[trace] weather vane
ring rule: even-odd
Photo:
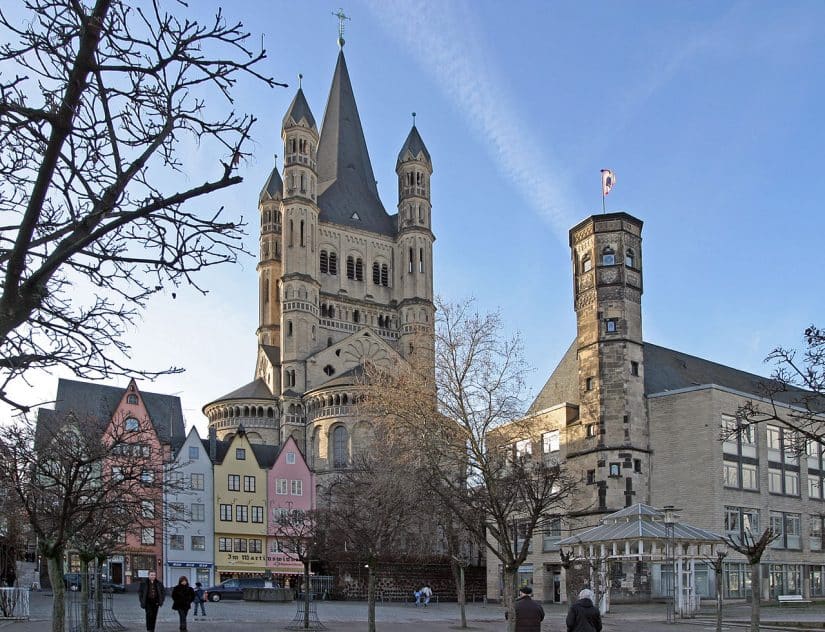
[[[345,42],[344,38],[345,24],[345,20],[350,20],[351,18],[345,15],[342,8],[339,8],[337,12],[333,12],[332,15],[336,16],[339,21],[339,25],[338,30],[339,34],[338,43],[342,48]]]

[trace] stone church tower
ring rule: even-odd
[[[589,482],[597,486],[597,501],[591,509],[596,513],[615,511],[639,500],[645,500],[648,494],[649,441],[644,392],[644,374],[641,301],[642,290],[641,221],[624,212],[590,216],[569,231],[574,276],[574,304],[577,320],[576,351],[577,355],[580,431],[568,450],[567,459],[574,469],[585,472]]]
[[[276,445],[292,435],[305,448],[310,465],[321,473],[343,467],[372,439],[370,422],[358,418],[355,405],[365,362],[388,367],[405,362],[415,350],[415,337],[434,332],[433,279],[433,241],[430,189],[432,159],[414,123],[395,162],[398,181],[398,213],[389,215],[380,199],[340,39],[340,48],[320,132],[300,86],[283,119],[281,133],[284,161],[282,175],[275,166],[259,195],[260,228],[258,353],[254,381],[206,405],[203,409],[219,439],[233,435],[241,423],[252,441]]]

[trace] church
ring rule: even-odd
[[[274,167],[259,194],[260,229],[259,278],[259,320],[254,380],[203,406],[210,428],[221,439],[231,439],[241,426],[252,443],[279,445],[292,436],[305,453],[309,464],[320,475],[344,468],[373,437],[369,421],[358,418],[355,407],[366,362],[379,367],[403,366],[413,353],[415,339],[434,332],[432,211],[430,193],[432,160],[415,123],[400,146],[396,166],[398,198],[395,213],[388,213],[379,195],[345,57],[343,36],[320,129],[300,86],[282,119],[283,170]]]

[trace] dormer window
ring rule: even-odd
[[[127,397],[127,403],[135,405],[138,404],[138,399],[137,395],[131,394],[130,393]]]
[[[609,245],[603,249],[601,259],[601,265],[606,266],[611,266],[615,265],[615,254],[613,250]]]
[[[581,271],[584,273],[589,272],[592,268],[592,261],[589,252],[582,257],[581,264]]]

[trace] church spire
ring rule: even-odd
[[[300,86],[283,119],[282,124],[283,129],[293,126],[301,125],[303,120],[305,126],[312,130],[317,132],[316,123],[301,87]]]

